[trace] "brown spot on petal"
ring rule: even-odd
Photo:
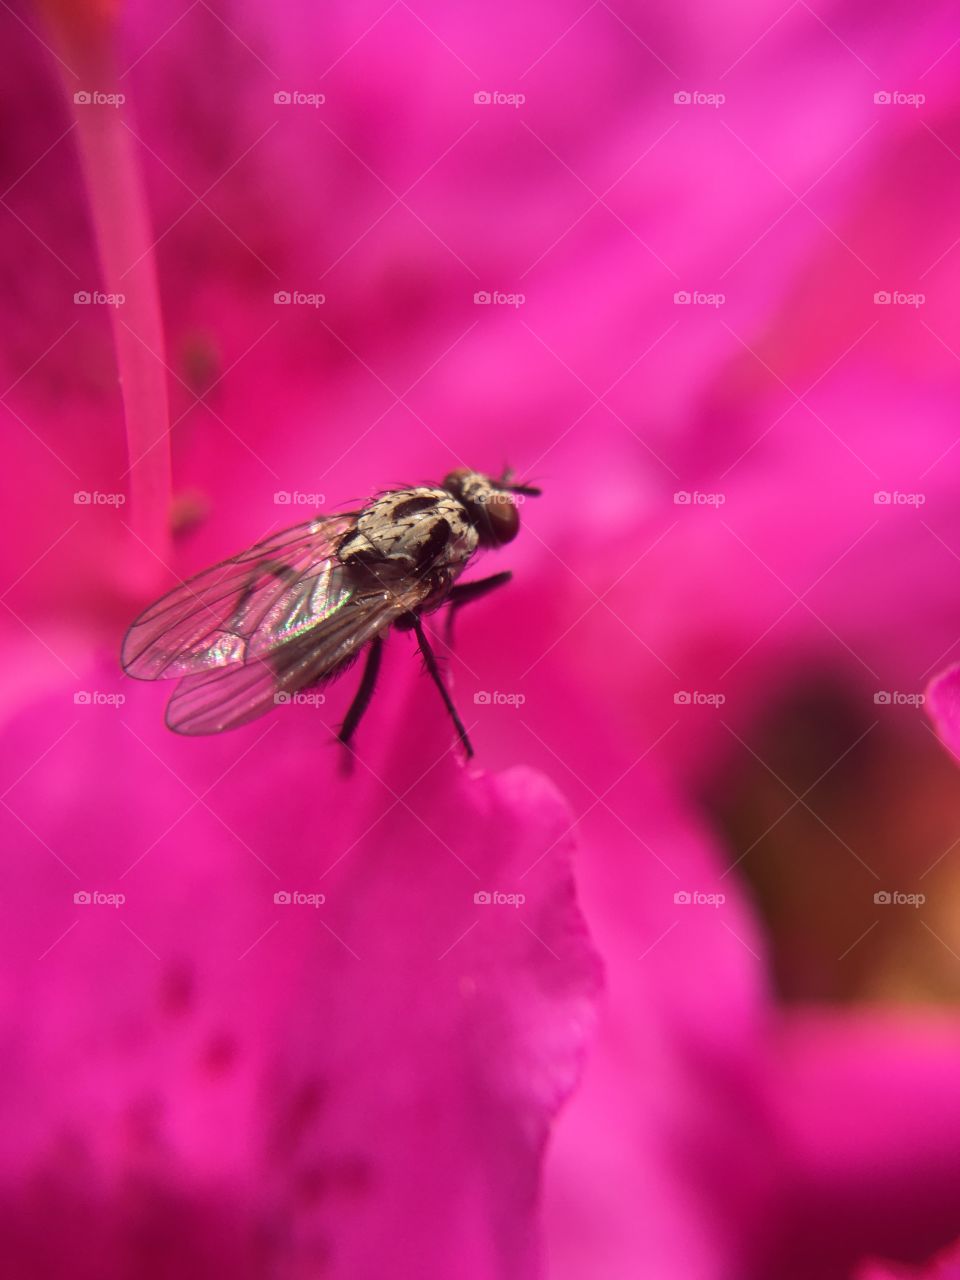
[[[296,1188],[298,1196],[304,1204],[313,1204],[327,1195],[337,1194],[351,1198],[355,1198],[369,1194],[373,1182],[371,1166],[367,1161],[359,1157],[345,1157],[339,1160],[330,1161],[303,1169],[298,1174]]]
[[[182,1017],[190,1011],[195,999],[195,976],[193,970],[185,963],[172,966],[166,970],[161,979],[159,995],[159,1003],[161,1012],[170,1017]]]
[[[170,515],[171,529],[176,536],[187,533],[201,523],[208,515],[210,508],[209,498],[199,490],[186,490],[173,495]]]
[[[222,364],[214,337],[205,333],[195,332],[187,335],[182,344],[180,358],[182,377],[197,397],[203,397],[220,377]]]
[[[124,1112],[122,1121],[125,1140],[129,1148],[134,1152],[141,1155],[158,1150],[161,1145],[163,1105],[158,1096],[140,1098],[130,1103]]]
[[[290,1156],[317,1119],[325,1099],[325,1089],[319,1080],[314,1079],[305,1082],[295,1089],[280,1107],[274,1134],[274,1150],[280,1156]]]
[[[296,1181],[296,1196],[301,1205],[307,1207],[313,1206],[326,1195],[328,1188],[328,1179],[324,1167],[313,1167],[299,1171]]]
[[[84,1134],[73,1129],[64,1129],[56,1137],[52,1145],[52,1162],[54,1166],[67,1170],[73,1173],[86,1171],[92,1166],[92,1160],[88,1140]]]
[[[200,1059],[201,1070],[212,1077],[219,1077],[225,1074],[235,1065],[239,1052],[239,1045],[235,1037],[226,1032],[221,1032],[212,1036],[203,1048]]]

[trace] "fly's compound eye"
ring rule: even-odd
[[[509,493],[497,490],[489,490],[478,505],[479,511],[478,527],[482,541],[489,545],[502,545],[515,538],[519,529],[519,512]]]
[[[510,490],[487,476],[466,468],[460,468],[453,471],[445,478],[443,487],[452,493],[465,507],[479,535],[481,546],[492,547],[502,545],[515,538],[519,530],[519,514]]]

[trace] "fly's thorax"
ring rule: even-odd
[[[450,568],[462,565],[478,547],[478,534],[463,505],[443,488],[417,487],[388,493],[379,498],[360,513],[356,527],[340,544],[339,557],[342,563],[399,562],[417,571],[433,567]]]

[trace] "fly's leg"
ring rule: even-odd
[[[339,741],[346,747],[350,748],[350,741],[370,703],[378,676],[382,658],[383,640],[378,634],[370,644],[360,684],[337,736]]]
[[[415,615],[411,615],[410,626],[415,632],[420,650],[428,673],[435,684],[457,731],[468,759],[473,756],[473,749],[466,731],[443,680],[436,658],[424,632],[421,620]]]
[[[481,598],[493,590],[508,583],[512,577],[511,571],[504,571],[479,580],[456,585],[451,589],[447,598],[448,607],[445,629],[445,640],[448,647],[452,645],[454,632],[454,621],[457,610],[474,600]]]

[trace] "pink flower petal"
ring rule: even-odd
[[[954,665],[935,677],[928,686],[926,692],[926,710],[933,721],[942,740],[954,755],[960,757],[960,665]]]
[[[816,1275],[845,1277],[857,1259],[869,1254],[918,1263],[939,1248],[955,1232],[960,1180],[955,1154],[960,1108],[956,1081],[960,1066],[956,1018],[947,1012],[885,1009],[836,1012],[812,1009],[792,1015],[772,1042],[770,1064],[776,1073],[777,1142],[791,1175],[781,1242],[784,1260],[777,1272],[790,1280]]]
[[[903,1266],[891,1263],[877,1261],[864,1264],[857,1272],[856,1280],[960,1280],[960,1245],[955,1245],[939,1254],[928,1263],[919,1267]]]
[[[577,908],[570,871],[571,819],[553,786],[526,768],[492,776],[460,766],[436,694],[417,678],[404,706],[390,686],[364,726],[366,749],[352,779],[341,777],[317,708],[301,708],[217,741],[184,743],[163,729],[150,689],[113,680],[107,668],[91,677],[100,697],[75,705],[68,691],[18,721],[3,748],[4,844],[17,865],[1,906],[5,959],[0,1011],[4,1052],[0,1162],[6,1194],[5,1266],[17,1275],[71,1274],[93,1278],[208,1274],[363,1277],[402,1275],[479,1278],[537,1274],[537,1183],[550,1121],[576,1082],[593,1015],[599,969]],[[123,904],[74,902],[76,892],[126,895]],[[68,1228],[50,1235],[51,1205]],[[129,700],[119,708],[101,700],[121,693]],[[318,906],[295,898],[321,894]]]

